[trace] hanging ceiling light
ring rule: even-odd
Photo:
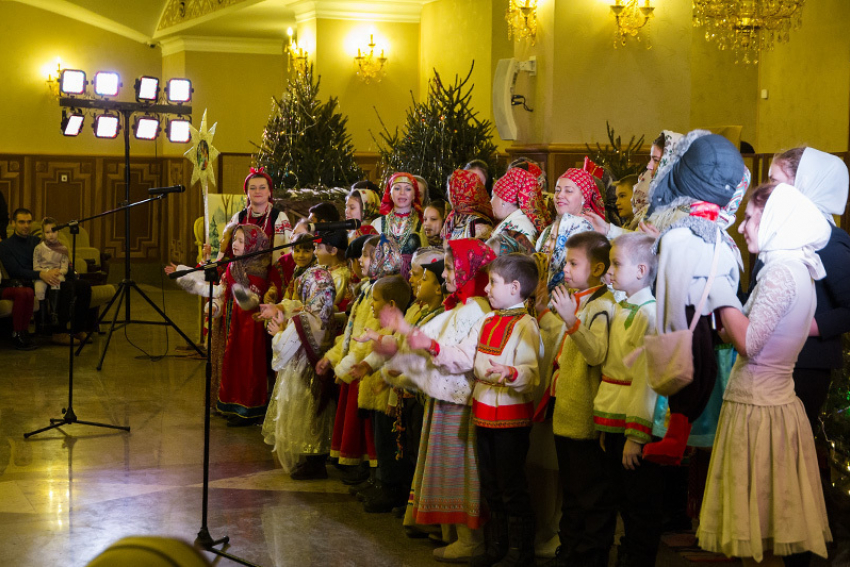
[[[776,41],[783,43],[789,41],[789,32],[799,28],[802,16],[802,10],[805,0],[693,0],[694,13],[693,18],[694,27],[704,27],[706,41],[716,41],[720,50],[735,50],[736,54],[743,52],[742,62],[746,64],[758,62],[758,53],[764,50],[771,51]]]

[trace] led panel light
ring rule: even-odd
[[[167,131],[167,136],[170,142],[175,143],[186,143],[191,140],[190,121],[183,119],[173,119],[168,122]]]
[[[153,140],[158,136],[160,129],[160,122],[158,118],[147,116],[142,116],[137,119],[135,126],[135,130],[134,134],[137,139],[148,140]]]
[[[96,137],[101,138],[116,138],[120,129],[119,117],[115,115],[107,114],[96,115],[93,123],[93,127]]]
[[[154,102],[158,99],[159,93],[159,78],[147,76],[142,76],[136,80],[135,85],[136,100],[141,102],[145,101]]]
[[[93,82],[95,94],[99,96],[110,97],[117,96],[121,86],[119,75],[114,72],[99,71],[95,75]]]
[[[60,79],[60,91],[64,94],[75,95],[84,94],[86,85],[87,84],[85,72],[80,70],[66,69],[62,71]]]
[[[71,137],[79,135],[82,129],[84,121],[84,115],[78,112],[73,112],[69,115],[63,111],[63,118],[61,122],[61,127],[63,135]]]
[[[166,93],[168,102],[173,103],[182,103],[191,101],[192,91],[191,81],[187,79],[170,79],[167,84]]]

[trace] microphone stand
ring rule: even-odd
[[[116,328],[125,327],[130,324],[161,325],[168,326],[175,330],[185,341],[201,355],[204,355],[200,348],[146,295],[130,277],[129,251],[129,223],[126,229],[127,243],[125,247],[125,277],[120,283],[116,292],[106,305],[97,322],[98,328],[105,318],[110,309],[117,300],[117,304],[103,349],[96,369],[100,371],[113,335]],[[160,316],[164,321],[154,321],[132,320],[130,310],[130,293],[131,289],[136,291]],[[77,222],[82,222],[123,211],[127,211],[127,222],[129,222],[129,209],[147,203],[163,199],[168,193],[161,194],[133,203],[126,202],[115,209],[103,212]],[[91,337],[93,331],[89,331],[84,338],[76,352],[78,356]],[[122,303],[125,307],[125,320],[117,322]]]
[[[175,279],[199,271],[204,271],[205,280],[208,284],[208,299],[210,303],[207,316],[207,340],[205,372],[204,432],[203,455],[203,471],[201,527],[194,542],[195,546],[219,556],[226,558],[236,563],[250,567],[258,567],[257,565],[246,560],[230,554],[214,547],[220,544],[228,548],[230,539],[227,535],[216,540],[211,536],[208,525],[209,469],[210,445],[210,413],[212,372],[211,349],[212,325],[212,302],[215,284],[219,282],[218,268],[239,261],[308,242],[321,241],[326,232],[310,238],[305,238],[286,244],[245,254],[236,258],[210,262],[198,267],[184,270],[178,270],[168,275],[170,279]]]
[[[75,309],[76,297],[75,286],[69,280],[70,288],[69,311],[71,315],[70,323],[68,378],[68,401],[67,408],[62,408],[62,418],[51,418],[48,426],[24,434],[25,439],[37,434],[69,424],[79,424],[105,428],[116,429],[129,432],[131,427],[79,420],[73,408],[74,349],[73,337],[76,331],[74,323],[75,319]],[[71,266],[73,267],[76,260],[76,243],[80,228],[79,223],[94,219],[109,213],[109,212],[82,219],[72,221],[54,227],[54,233],[66,227],[70,229],[72,236]],[[68,280],[72,278],[70,270]],[[129,206],[136,206],[140,202]],[[162,195],[155,198],[161,199]],[[74,280],[78,277],[74,275]]]

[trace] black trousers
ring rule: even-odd
[[[509,516],[531,517],[533,513],[525,470],[526,460],[530,443],[529,439],[531,427],[499,428],[488,428],[476,426],[480,478],[482,495],[491,511],[501,512]]]
[[[562,507],[562,515],[559,528],[560,532],[561,554],[565,554],[568,561],[606,555],[610,548],[616,522],[616,508],[612,499],[606,497],[609,486],[606,480],[605,457],[598,440],[580,440],[554,435],[561,483],[563,488]]]
[[[707,406],[714,388],[718,372],[718,367],[714,349],[714,332],[711,327],[711,316],[701,316],[694,330],[692,347],[694,370],[694,377],[692,383],[668,398],[670,412],[685,415],[690,423],[698,419]],[[695,310],[693,306],[686,306],[686,317],[689,324]]]
[[[410,398],[401,398],[398,403],[403,403],[402,418],[403,425],[405,429],[403,437],[404,453],[404,459],[409,462],[412,470],[414,470],[417,460],[424,419],[424,406],[420,400],[414,396]]]
[[[628,556],[628,564],[643,567],[654,567],[662,530],[664,489],[661,465],[642,460],[636,470],[626,470],[622,463],[622,456],[626,438],[623,434],[605,433],[604,470],[608,486],[605,492],[611,500],[603,503],[602,507],[607,510],[611,510],[614,517],[618,511],[623,519],[625,534],[620,543],[620,553]],[[606,538],[609,546],[613,544],[614,528],[611,528]]]
[[[82,332],[86,327],[86,320],[90,307],[92,291],[91,283],[77,279],[72,280],[70,279],[61,283],[59,293],[59,303],[57,307],[60,329],[64,329],[70,320],[71,323],[70,332],[75,333]],[[71,306],[72,296],[74,301],[73,312],[71,312]]]
[[[378,463],[376,475],[378,480],[384,484],[395,487],[403,485],[409,487],[412,481],[413,469],[409,460],[405,458],[397,459],[397,437],[393,429],[395,418],[379,411],[373,411],[372,416],[373,431]]]

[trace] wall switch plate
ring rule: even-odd
[[[68,174],[60,174],[60,182],[67,183],[68,181]]]
[[[761,93],[761,98],[764,100],[768,100],[769,96],[769,94],[768,89],[762,89],[760,95]]]

